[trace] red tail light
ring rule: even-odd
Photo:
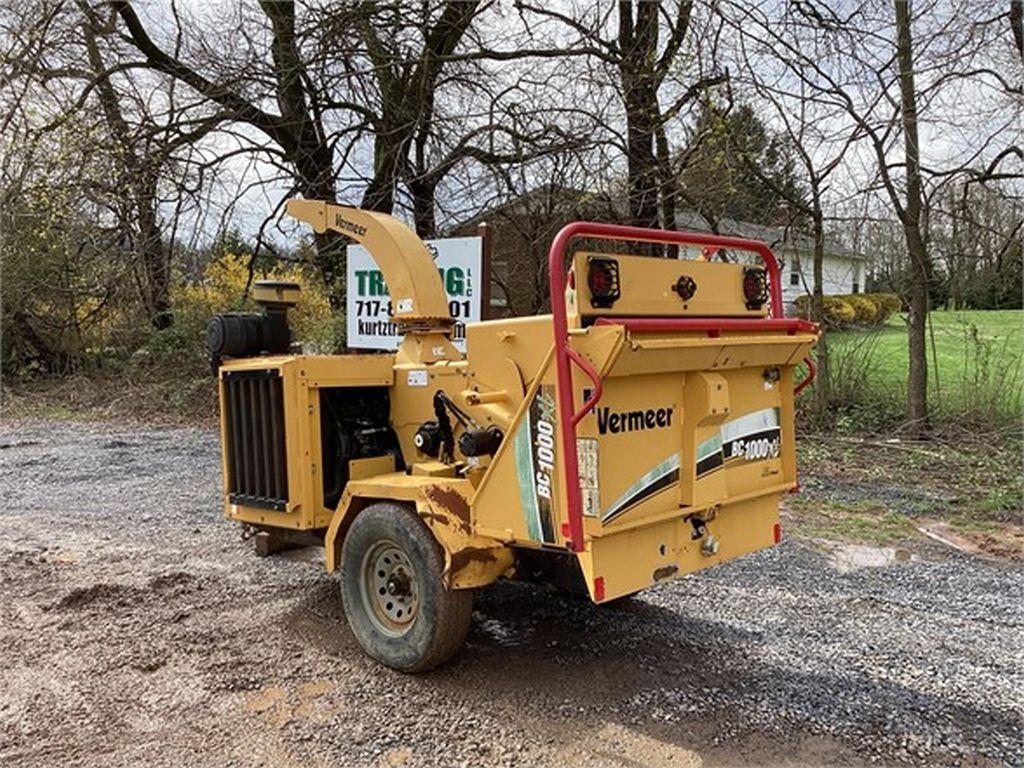
[[[743,272],[743,289],[747,309],[756,310],[764,306],[768,301],[769,297],[767,276],[765,270],[755,267],[746,267]]]
[[[588,271],[587,282],[591,297],[592,306],[598,308],[609,308],[620,298],[619,266],[616,260],[604,257],[591,256],[588,260]]]
[[[781,543],[782,538],[782,531],[780,522],[773,525],[773,540],[775,544]]]

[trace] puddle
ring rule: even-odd
[[[836,545],[829,553],[830,564],[839,572],[844,573],[861,568],[872,568],[885,567],[898,563],[910,561],[913,557],[909,550],[902,548],[883,547],[855,544]]]

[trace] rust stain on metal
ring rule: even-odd
[[[425,512],[423,511],[419,511],[420,518],[441,525],[448,525],[450,518],[449,516],[441,513],[429,511]]]
[[[678,572],[678,566],[674,565],[664,566],[657,569],[653,572],[653,579],[656,581],[668,578],[672,576]]]
[[[428,499],[453,515],[456,519],[460,528],[466,533],[471,533],[470,518],[470,509],[467,501],[461,494],[452,489],[439,486],[434,486],[426,489],[425,493]],[[435,514],[425,516],[433,519],[439,517]]]
[[[472,562],[494,562],[497,558],[490,548],[465,548],[451,554],[451,572],[456,573],[461,570]]]

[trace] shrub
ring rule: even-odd
[[[796,298],[794,303],[796,310],[797,316],[804,319],[810,319],[811,311],[811,296],[807,294],[802,294]]]
[[[875,325],[882,325],[894,314],[902,310],[902,301],[895,293],[873,293],[864,295],[874,301],[878,308],[878,312],[875,321]]]
[[[838,296],[827,296],[823,298],[823,304],[824,320],[827,326],[838,329],[850,325],[855,319],[856,315],[856,311],[844,297]]]
[[[879,326],[884,324],[893,313],[901,309],[900,299],[894,294],[875,293],[871,294],[831,295],[823,297],[823,306],[826,326],[836,329],[843,329],[853,325],[866,326]],[[811,318],[811,295],[804,294],[796,298],[795,305],[798,316],[807,319]]]
[[[846,301],[854,311],[854,323],[867,326],[875,324],[881,309],[880,305],[871,297],[863,295],[852,295],[844,297]]]

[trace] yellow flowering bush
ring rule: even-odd
[[[879,326],[885,324],[893,313],[900,310],[901,305],[900,300],[895,294],[874,293],[870,294],[828,295],[823,297],[823,307],[826,323],[832,328],[843,328],[855,325],[860,326]],[[811,297],[805,294],[796,298],[795,304],[799,317],[809,318],[811,314]]]
[[[879,307],[873,299],[864,295],[858,294],[856,295],[850,295],[845,297],[846,302],[852,307],[855,313],[854,322],[859,325],[873,325],[879,313]]]
[[[237,311],[255,311],[259,309],[246,293],[248,278],[248,256],[227,254],[210,262],[204,270],[202,281],[178,284],[172,292],[172,304],[176,323],[186,328],[201,330],[213,314]],[[301,287],[298,305],[288,313],[294,339],[308,347],[307,351],[328,351],[333,341],[333,316],[323,285],[298,265],[285,265],[266,270],[255,270],[253,281],[265,279],[293,282]]]

